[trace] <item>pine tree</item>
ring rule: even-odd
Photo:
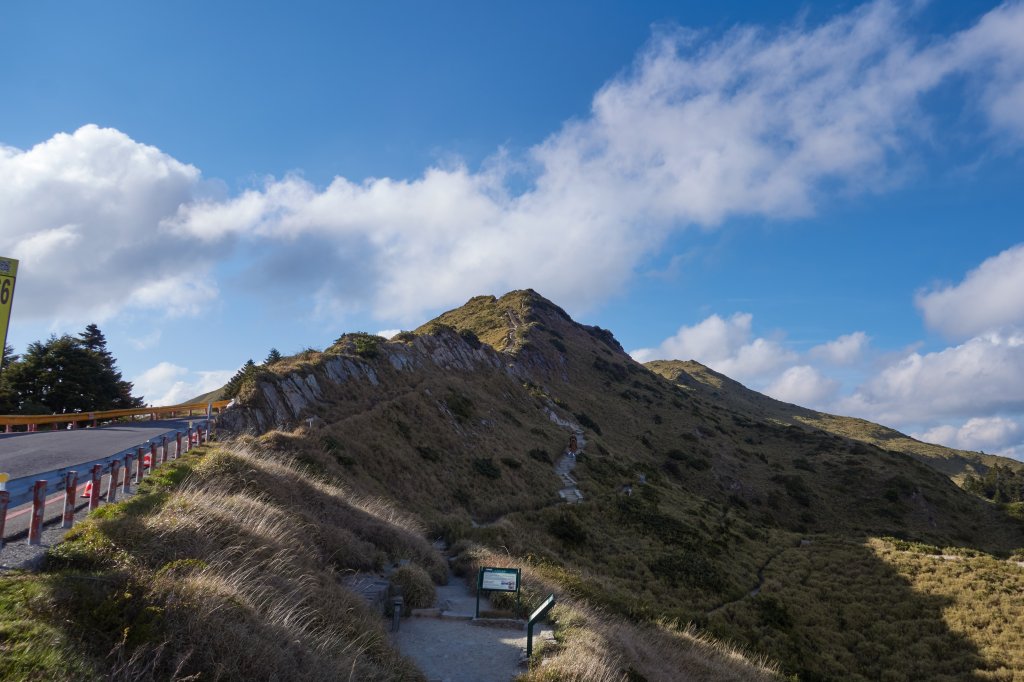
[[[280,352],[275,348],[271,348],[266,358],[263,363],[263,365],[268,366],[277,362],[281,360],[282,356]]]
[[[257,367],[251,357],[228,381],[225,385],[222,394],[223,399],[231,399],[237,396],[242,383],[246,378],[255,374]]]
[[[142,399],[132,396],[132,383],[124,381],[116,366],[116,362],[106,347],[106,340],[97,325],[89,325],[79,337],[53,335],[45,342],[36,341],[30,344],[22,357],[15,356],[6,348],[14,360],[3,371],[0,380],[0,412],[27,414],[59,413],[80,411],[85,412],[142,406]]]
[[[100,360],[103,366],[103,372],[98,379],[99,387],[99,392],[96,397],[98,403],[104,405],[93,409],[119,409],[137,407],[141,407],[143,403],[142,399],[132,396],[133,385],[129,382],[124,381],[113,356],[108,350],[105,336],[95,323],[88,325],[78,336],[80,345]]]

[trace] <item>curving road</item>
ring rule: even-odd
[[[100,428],[28,433],[0,434],[0,472],[7,473],[14,479],[77,465],[100,458],[114,455],[123,450],[145,444],[148,439],[156,437],[175,429],[187,431],[189,419],[178,420],[152,421],[135,424],[114,425]]]

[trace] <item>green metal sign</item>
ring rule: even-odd
[[[555,605],[555,596],[552,592],[547,598],[529,617],[527,627],[527,658],[532,657],[533,649],[533,633],[535,623],[547,613]]]
[[[18,266],[18,260],[0,257],[0,355],[5,346],[10,317]]]
[[[520,569],[514,568],[504,568],[484,567],[480,569],[478,580],[478,589],[497,591],[519,592]]]
[[[517,604],[519,599],[521,570],[516,568],[481,567],[478,576],[476,606],[476,618],[480,618],[480,594],[484,591],[494,591],[513,592],[517,593]]]

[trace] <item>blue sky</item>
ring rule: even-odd
[[[1024,10],[1020,3],[523,2],[496,7],[486,3],[77,3],[37,2],[0,5],[0,254],[22,260],[9,340],[20,352],[30,341],[100,323],[123,370],[150,402],[179,401],[217,385],[247,359],[327,345],[344,331],[409,329],[474,295],[532,286],[582,321],[610,328],[636,358],[692,357],[777,398],[886,423],[932,441],[1024,458],[1024,175]]]

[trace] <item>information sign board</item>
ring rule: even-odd
[[[495,591],[518,592],[519,588],[520,569],[509,568],[482,567],[480,571],[478,583],[478,589]]]
[[[5,346],[13,298],[18,265],[18,260],[0,257],[0,352]]]

